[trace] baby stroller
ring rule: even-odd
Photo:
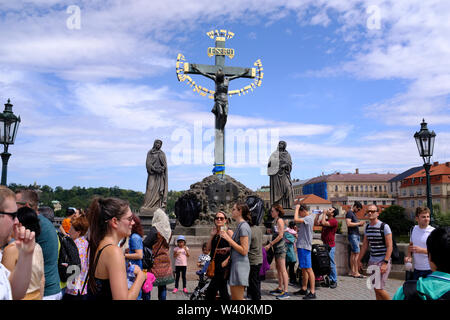
[[[206,291],[208,287],[211,280],[206,276],[206,271],[203,270],[205,269],[203,269],[196,272],[199,276],[199,280],[198,284],[194,290],[190,297],[190,300],[205,300],[206,295]]]
[[[312,247],[312,252],[311,256],[312,260],[312,268],[316,278],[316,284],[317,284],[323,287],[328,287],[330,282],[329,275],[331,271],[331,263],[330,259],[329,254],[330,247],[324,243],[323,245],[317,244],[313,244]]]

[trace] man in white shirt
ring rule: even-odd
[[[19,251],[19,255],[17,263],[13,272],[10,272],[0,263],[0,300],[13,300],[22,299],[25,295],[31,279],[32,260],[35,244],[35,233],[22,226],[19,226],[19,222],[17,218],[17,206],[14,192],[4,186],[0,186],[0,249],[3,250],[3,248],[8,242],[9,236],[14,232],[13,236],[17,247]],[[0,261],[2,255],[0,252]]]
[[[411,254],[414,261],[414,268],[413,279],[417,280],[421,277],[425,278],[427,276],[432,273],[428,258],[427,246],[426,243],[427,239],[430,234],[435,228],[429,225],[430,221],[430,212],[429,208],[425,207],[418,207],[416,210],[416,216],[415,218],[418,224],[413,229],[411,233],[410,244],[408,248],[408,254],[405,258],[405,262],[412,262]]]

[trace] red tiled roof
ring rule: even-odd
[[[294,204],[330,204],[331,206],[331,201],[324,199],[316,195],[312,194],[308,194],[306,195],[301,195],[296,197],[294,201]]]
[[[450,162],[448,162],[441,164],[435,163],[431,166],[430,171],[430,176],[441,175],[445,175],[450,174]],[[425,169],[423,169],[405,178],[406,179],[422,177],[426,177]]]

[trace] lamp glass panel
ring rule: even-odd
[[[420,140],[422,141],[423,151],[423,155],[421,156],[427,156],[431,155],[429,153],[429,138],[425,137],[424,137]]]
[[[20,122],[18,121],[17,121],[13,123],[14,127],[12,132],[13,132],[11,143],[12,144],[14,144],[16,136],[17,136],[17,133]]]
[[[9,144],[11,140],[11,122],[5,122],[5,127],[4,125],[5,131],[5,143],[8,143]]]
[[[415,139],[418,151],[420,156],[422,156],[422,155],[423,151],[422,153],[421,141],[420,137],[416,136],[415,135]]]
[[[4,134],[4,122],[2,121],[0,121],[0,143],[5,143]]]
[[[432,156],[434,151],[434,148],[435,136],[431,136],[430,138],[429,145],[429,155]]]

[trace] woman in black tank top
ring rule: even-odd
[[[134,266],[134,273],[136,277],[134,282],[130,289],[128,289],[126,264],[124,255],[118,244],[124,238],[130,236],[134,222],[132,213],[127,202],[116,198],[96,198],[91,203],[88,214],[90,225],[89,248],[90,253],[89,260],[89,267],[87,284],[88,286],[88,299],[95,300],[136,300],[143,284],[146,278],[146,274],[137,266]]]

